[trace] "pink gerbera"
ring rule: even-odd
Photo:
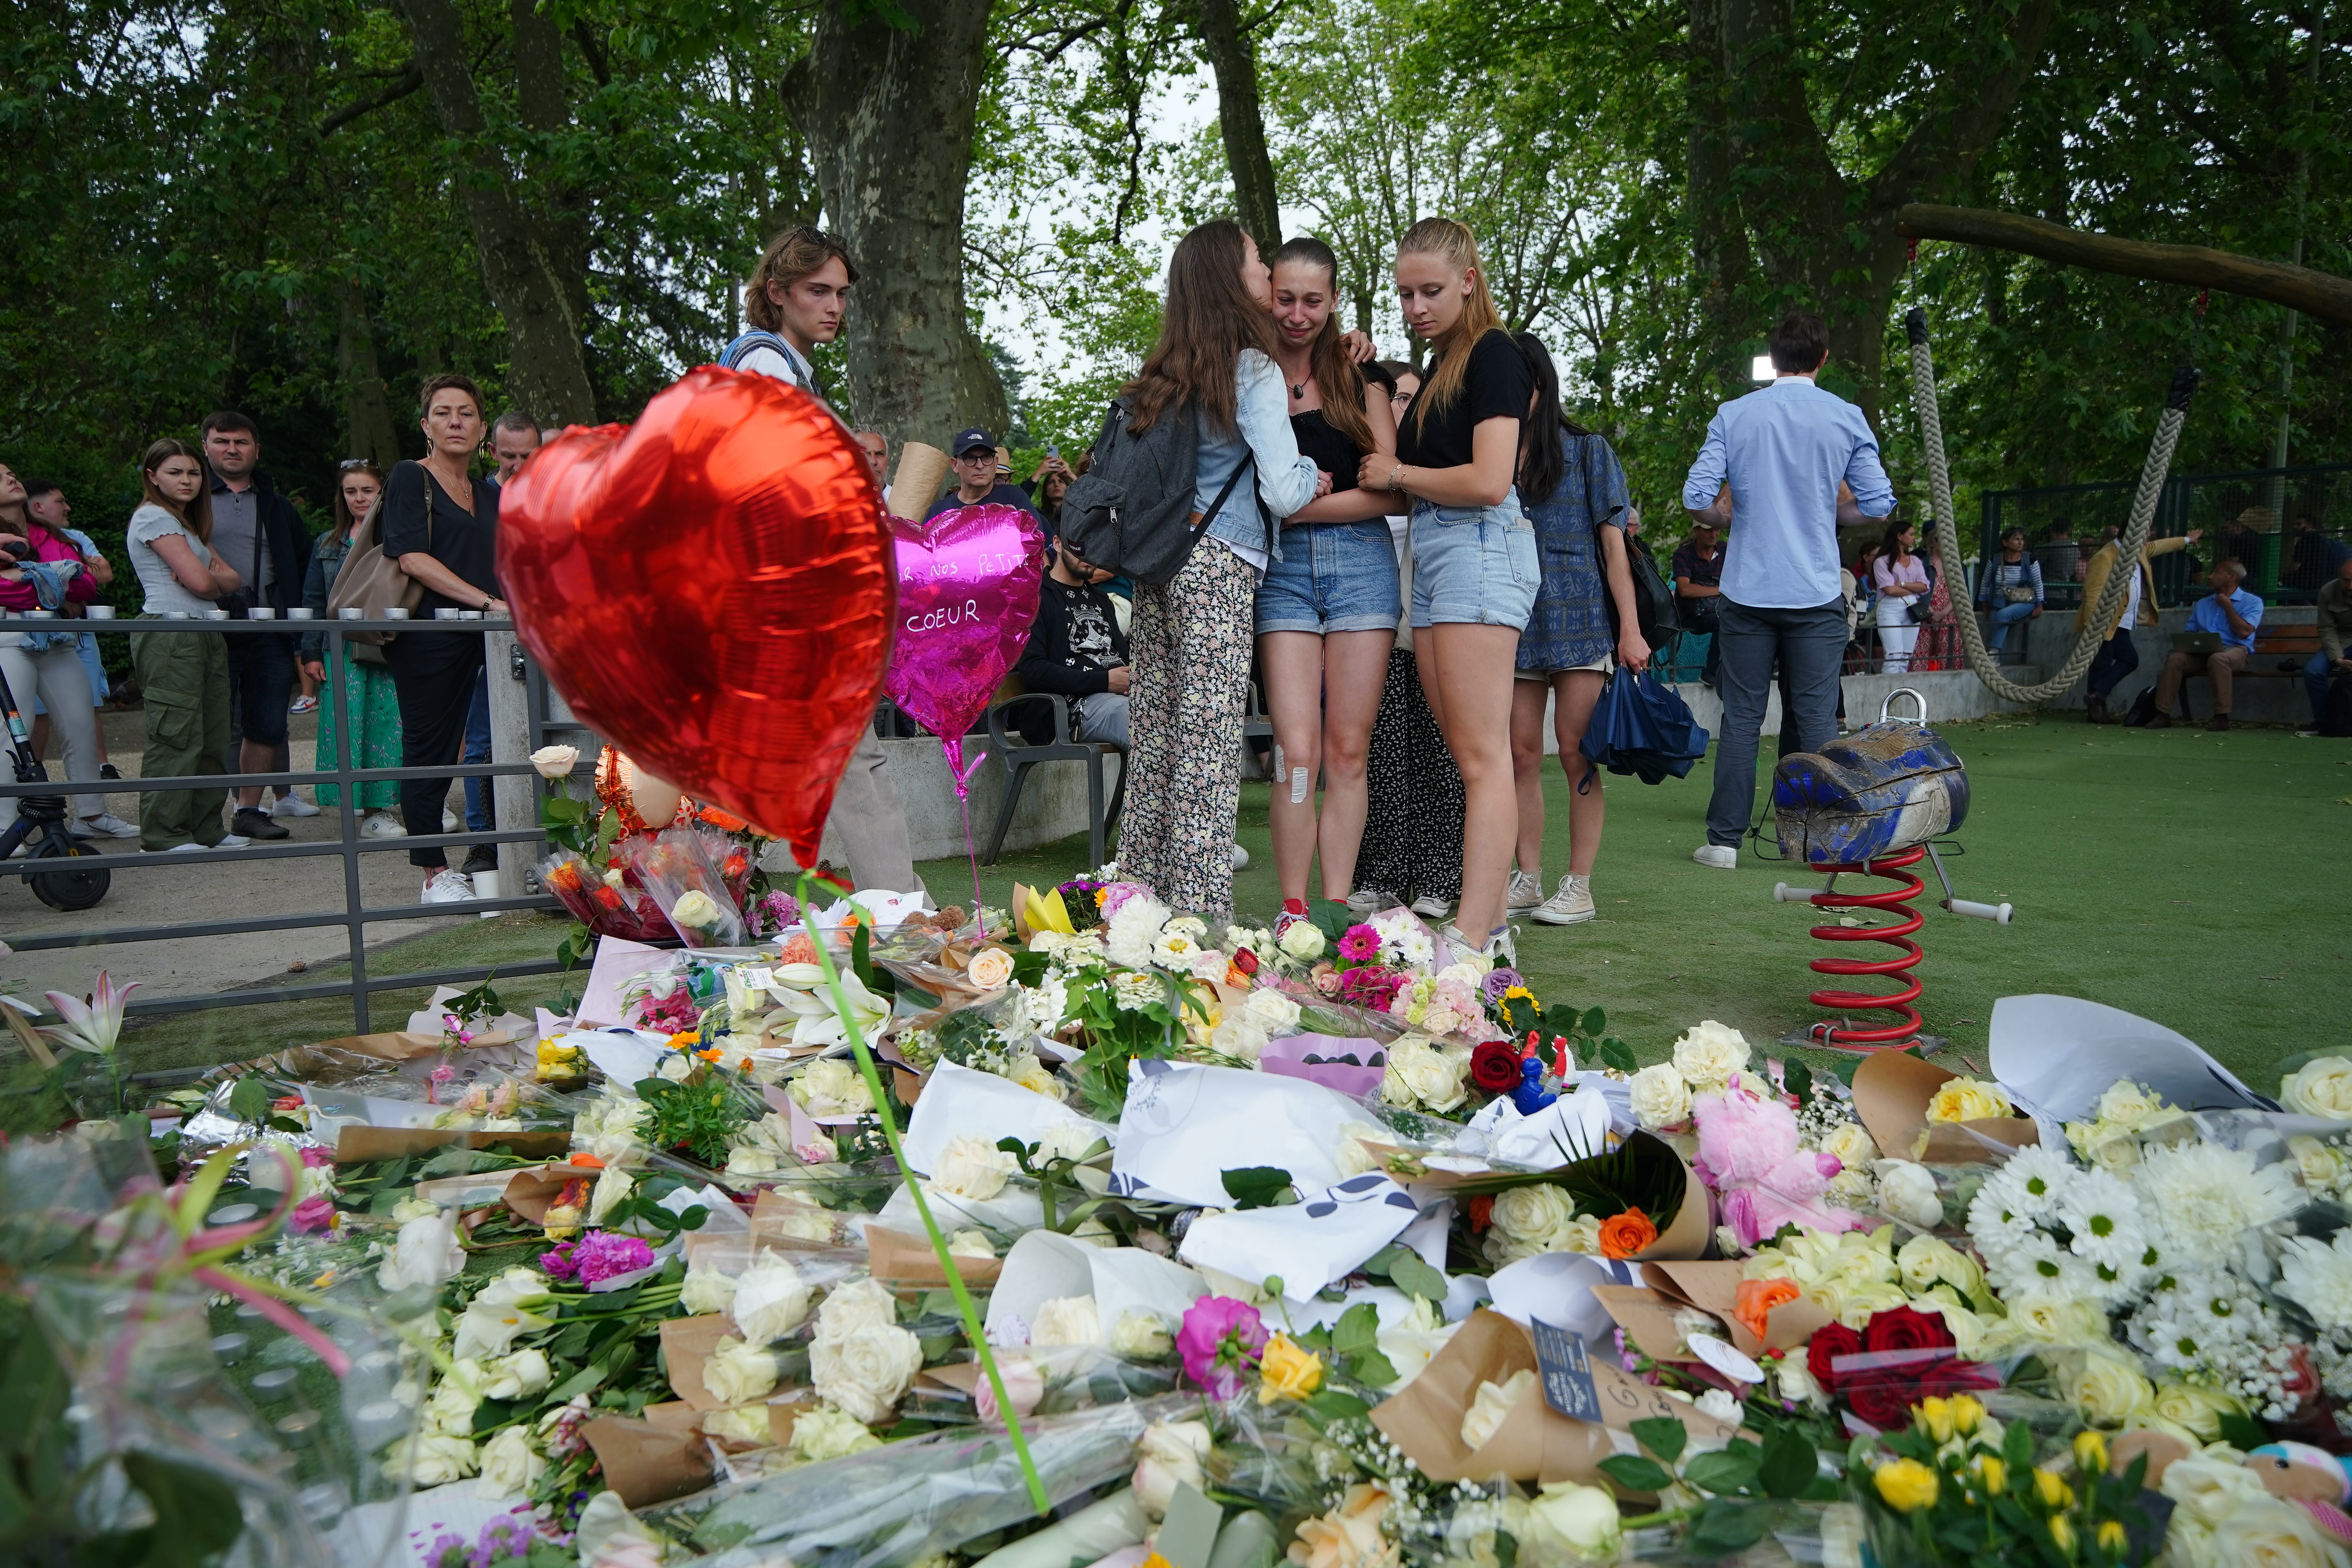
[[[1339,950],[1341,956],[1351,963],[1360,963],[1370,962],[1378,956],[1381,944],[1380,935],[1370,925],[1360,923],[1348,929],[1339,940]]]

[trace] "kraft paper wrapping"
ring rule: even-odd
[[[2000,1163],[2017,1149],[2039,1142],[2038,1126],[2028,1117],[2009,1117],[1928,1126],[1926,1110],[1940,1086],[1959,1075],[1919,1058],[1895,1051],[1878,1051],[1868,1058],[1857,1068],[1853,1082],[1853,1099],[1857,1114],[1885,1156],[1942,1164]],[[1914,1152],[1923,1130],[1928,1135],[1924,1151]]]
[[[951,465],[948,453],[920,442],[908,441],[902,446],[898,465],[888,488],[890,514],[911,521],[920,521],[941,491]]]
[[[948,1283],[946,1273],[928,1238],[875,1225],[866,1228],[872,1278],[896,1287],[945,1289]],[[1004,1260],[956,1255],[956,1268],[967,1287],[978,1288],[995,1284],[1002,1271]]]
[[[661,1345],[670,1385],[684,1402],[699,1414],[727,1408],[727,1402],[711,1394],[701,1376],[704,1365],[716,1351],[720,1340],[736,1332],[732,1321],[723,1313],[665,1320],[660,1328]]]
[[[1598,1463],[1621,1450],[1610,1429],[1626,1429],[1633,1420],[1655,1416],[1679,1418],[1698,1443],[1719,1446],[1737,1433],[1732,1424],[1713,1419],[1625,1373],[1607,1359],[1594,1355],[1590,1364],[1605,1417],[1601,1426],[1561,1415],[1535,1389],[1515,1405],[1492,1439],[1472,1451],[1460,1441],[1461,1424],[1483,1382],[1503,1383],[1518,1371],[1539,1371],[1529,1331],[1497,1313],[1482,1309],[1473,1313],[1430,1364],[1402,1391],[1373,1409],[1372,1422],[1434,1481],[1488,1480],[1497,1476],[1547,1483],[1567,1480],[1609,1486]]]
[[[1735,1317],[1742,1265],[1729,1261],[1679,1261],[1646,1265],[1643,1274],[1648,1284],[1668,1300],[1694,1307],[1713,1316],[1723,1324],[1733,1345],[1753,1359],[1769,1351],[1790,1351],[1807,1342],[1816,1331],[1834,1319],[1815,1301],[1802,1296],[1777,1306],[1767,1317],[1768,1333],[1760,1340]]]
[[[570,1130],[530,1131],[493,1131],[378,1127],[347,1124],[339,1129],[335,1156],[338,1163],[352,1163],[403,1157],[460,1142],[476,1150],[501,1144],[525,1158],[543,1158],[565,1153],[571,1145]]]
[[[692,1493],[709,1485],[715,1473],[708,1445],[696,1425],[681,1427],[650,1419],[660,1406],[648,1406],[645,1421],[606,1416],[584,1422],[581,1434],[597,1456],[606,1485],[632,1510]]]

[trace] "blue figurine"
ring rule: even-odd
[[[1510,1092],[1512,1100],[1522,1115],[1532,1115],[1555,1102],[1558,1098],[1557,1093],[1547,1091],[1544,1086],[1545,1072],[1543,1064],[1538,1057],[1528,1057],[1521,1060],[1521,1084]]]

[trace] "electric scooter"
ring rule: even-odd
[[[68,800],[64,795],[30,795],[16,797],[16,817],[0,835],[0,863],[7,863],[26,846],[23,875],[40,901],[62,912],[89,909],[103,900],[110,887],[110,872],[103,868],[51,868],[52,863],[98,854],[71,835]],[[4,669],[0,671],[0,702],[5,702],[6,727],[16,782],[23,784],[49,783],[45,766],[30,746],[27,726]]]

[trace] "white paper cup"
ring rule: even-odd
[[[351,606],[342,608],[338,613],[339,618],[344,620],[360,620],[364,618],[363,607]]]
[[[87,618],[107,620],[116,618],[117,612],[114,606],[107,605],[93,605],[86,606]]]
[[[270,621],[278,618],[278,612],[276,608],[268,606],[255,606],[248,610],[248,618],[259,621]]]
[[[293,607],[287,610],[286,615],[289,619],[299,620],[311,620],[316,618],[315,611],[309,607]]]

